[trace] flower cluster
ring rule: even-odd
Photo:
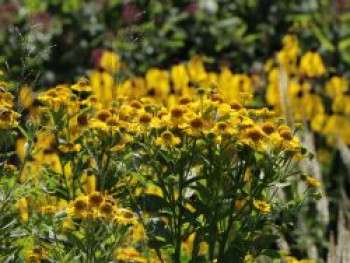
[[[266,91],[266,101],[276,112],[296,121],[303,122],[309,122],[312,130],[325,136],[330,144],[334,144],[335,140],[339,137],[344,143],[349,144],[349,137],[347,133],[350,123],[348,116],[349,112],[349,94],[348,82],[346,77],[331,68],[327,68],[320,54],[314,49],[303,54],[300,47],[296,36],[290,34],[283,37],[283,47],[277,54],[275,58],[268,61],[265,66],[268,76],[268,85]]]
[[[104,196],[99,192],[93,192],[87,196],[80,196],[71,201],[68,205],[67,210],[68,215],[75,218],[86,220],[93,219],[114,220],[118,223],[123,224],[132,224],[136,222],[136,219],[133,212],[127,209],[123,208],[117,208],[116,202],[112,196]]]
[[[259,82],[254,76],[241,73],[235,73],[225,66],[219,73],[206,70],[201,57],[195,57],[187,63],[175,64],[169,71],[152,68],[144,76],[132,77],[120,81],[115,77],[121,63],[116,54],[109,51],[102,54],[100,69],[91,71],[88,79],[81,78],[74,84],[62,84],[46,90],[34,92],[34,88],[25,85],[19,91],[18,107],[24,109],[22,118],[27,122],[20,125],[15,147],[19,164],[15,172],[18,183],[31,185],[34,191],[18,200],[17,205],[23,224],[32,227],[37,226],[37,235],[30,238],[50,248],[44,257],[59,259],[65,254],[78,256],[85,260],[95,259],[102,262],[116,261],[155,262],[183,262],[199,260],[225,262],[234,255],[239,263],[268,253],[271,244],[261,242],[262,238],[284,232],[276,222],[283,219],[279,215],[290,213],[299,207],[305,198],[312,195],[320,183],[311,177],[302,176],[299,164],[308,156],[298,137],[298,127],[292,128],[273,111],[263,107],[254,107],[253,100],[254,91]],[[287,205],[276,198],[275,192],[284,186],[293,193]],[[303,194],[294,191],[302,178],[308,186]],[[53,237],[52,230],[59,238]],[[31,253],[32,259],[38,255]]]
[[[6,82],[2,81],[1,80],[2,73],[0,70],[0,130],[9,129],[17,126],[18,124],[18,120],[19,114],[15,111],[14,110],[14,97],[11,92],[7,91],[7,86]]]

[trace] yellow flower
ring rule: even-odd
[[[188,64],[188,69],[191,81],[195,82],[199,82],[205,80],[207,77],[207,73],[206,71],[201,57],[197,56],[193,57],[192,57]]]
[[[181,89],[187,88],[189,84],[189,76],[187,72],[186,68],[184,64],[180,64],[173,66],[171,69],[171,76],[174,90],[179,93],[183,90]]]
[[[300,62],[300,70],[301,74],[303,74],[309,77],[320,77],[325,74],[326,70],[321,56],[320,55],[320,54],[315,51],[310,51],[303,55]]]
[[[308,186],[315,188],[319,188],[321,185],[321,183],[316,179],[310,176],[306,176],[305,179],[306,182]]]
[[[27,222],[29,218],[28,209],[28,204],[26,198],[22,198],[17,202],[17,206],[19,210],[21,218],[23,222]]]
[[[132,232],[133,230],[133,241],[136,242],[144,241],[146,236],[146,232],[144,228],[143,224],[139,223],[136,223],[133,227]]]
[[[272,134],[275,130],[275,125],[271,122],[266,122],[262,124],[261,128],[263,132],[267,135],[268,135]]]
[[[266,92],[266,101],[271,105],[279,105],[280,103],[280,96],[279,77],[279,70],[276,66],[276,68],[273,68],[269,73],[268,80],[268,84],[269,82]]]
[[[181,141],[179,137],[174,136],[170,131],[165,131],[161,134],[162,135],[155,140],[155,145],[160,146],[170,147],[179,145]]]
[[[120,208],[116,210],[116,213],[115,218],[119,224],[127,224],[125,225],[132,224],[136,224],[137,222],[137,221],[133,212],[130,210],[124,208]]]
[[[40,255],[39,255],[35,253],[29,252],[28,254],[27,252],[26,259],[26,263],[40,263],[41,261]]]
[[[89,199],[89,205],[94,208],[96,208],[100,206],[104,200],[104,199],[101,193],[99,192],[94,192],[90,193],[88,197]]]
[[[145,263],[148,261],[143,257],[142,257],[140,252],[133,248],[122,248],[117,250],[116,257],[119,263],[120,262],[130,262],[141,263]]]
[[[90,75],[90,80],[92,91],[98,100],[100,102],[105,106],[109,105],[114,97],[114,90],[115,86],[113,78],[107,71],[92,71]]]
[[[59,147],[59,150],[64,153],[80,152],[78,151],[80,151],[82,146],[80,145],[82,144],[76,144],[68,142],[63,144],[62,143]]]
[[[50,215],[54,214],[57,210],[55,206],[51,205],[47,205],[42,207],[41,208],[41,213],[45,215]]]
[[[115,213],[115,207],[112,203],[104,201],[104,202],[101,203],[99,207],[100,216],[101,216],[106,219],[112,219]]]
[[[36,247],[28,251],[27,250],[25,261],[27,263],[39,263],[43,260],[47,259],[47,257],[46,250],[42,246],[40,247]]]
[[[18,125],[17,119],[19,116],[19,114],[11,110],[4,108],[0,108],[0,129],[7,129],[15,127]]]
[[[241,211],[246,204],[246,200],[242,199],[244,200],[236,200],[234,204],[234,208],[238,211]]]
[[[138,120],[141,125],[149,125],[151,123],[152,119],[152,115],[149,113],[145,112],[141,114],[140,115]]]
[[[196,136],[196,137],[201,135],[203,131],[204,123],[203,119],[201,117],[197,116],[194,116],[189,122],[188,129],[186,131],[189,135]]]
[[[147,186],[144,192],[144,194],[149,195],[154,195],[158,196],[163,197],[163,193],[160,187],[154,186]]]
[[[111,51],[107,50],[105,50],[102,54],[102,55],[99,62],[99,66],[110,73],[114,74],[118,72],[120,68],[120,57],[115,53]]]
[[[348,90],[348,84],[347,79],[339,75],[335,75],[328,80],[326,84],[326,94],[330,97],[334,99],[338,97],[344,95],[342,94]]]
[[[25,86],[22,87],[19,94],[19,99],[22,106],[27,109],[31,107],[33,103],[35,98],[31,88],[30,87],[25,85]]]
[[[263,140],[266,136],[259,126],[253,125],[254,126],[249,126],[246,128],[244,130],[241,137],[240,142],[241,143],[245,145],[247,145],[252,148],[260,151],[264,151],[265,149],[265,147],[263,143]]]
[[[154,68],[148,70],[145,77],[147,85],[147,91],[149,96],[154,98],[164,100],[166,99],[168,95],[170,90],[169,75],[167,71]]]
[[[267,213],[271,211],[271,208],[269,204],[263,201],[257,200],[253,200],[253,207],[257,210],[263,213]]]
[[[285,257],[283,262],[288,263],[314,263],[314,261],[313,260],[309,260],[303,259],[304,260],[299,260],[294,257],[290,256],[286,256],[288,257]]]
[[[217,122],[214,127],[213,130],[213,132],[217,135],[231,135],[235,133],[236,132],[228,122]]]
[[[73,201],[71,201],[67,208],[67,213],[72,217],[83,219],[84,219],[87,217],[88,213],[88,197],[86,196],[79,196]]]
[[[81,79],[76,83],[71,86],[71,89],[78,92],[91,92],[92,89],[87,79],[83,79],[83,78]]]
[[[287,263],[299,263],[299,259],[298,261],[296,258],[289,256],[288,256],[284,258],[284,262]]]
[[[171,110],[170,115],[170,125],[171,123],[173,127],[177,127],[184,124],[185,120],[184,117],[185,109],[181,106],[176,106]]]
[[[313,131],[317,132],[321,132],[323,129],[326,122],[326,116],[323,114],[318,114],[312,118],[311,123],[311,127]]]
[[[86,177],[85,192],[87,194],[91,194],[95,192],[96,190],[96,177],[95,175],[91,175]]]

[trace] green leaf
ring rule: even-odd
[[[256,249],[261,249],[268,248],[272,243],[276,241],[279,237],[278,235],[274,235],[270,234],[272,235],[264,235],[260,236],[254,241],[254,245]]]
[[[66,235],[69,242],[73,245],[77,247],[82,250],[85,250],[84,245],[81,239],[77,236],[71,232],[68,231]]]
[[[152,212],[157,212],[165,208],[168,208],[169,206],[165,199],[164,198],[156,195],[150,194],[145,194],[147,195],[139,196],[138,199],[138,203],[142,206],[145,211]]]
[[[312,28],[315,35],[323,46],[324,46],[325,49],[331,52],[333,52],[335,51],[335,47],[334,46],[328,38],[321,30],[319,27],[315,26]]]
[[[267,256],[273,259],[281,259],[281,255],[278,251],[271,249],[266,249],[268,250],[264,250],[262,254],[263,255]]]

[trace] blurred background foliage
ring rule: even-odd
[[[166,67],[178,61],[188,60],[194,54],[207,56],[207,61],[214,69],[221,65],[228,65],[236,71],[247,70],[255,63],[271,56],[280,46],[280,37],[289,30],[293,30],[301,37],[304,48],[321,45],[321,50],[334,67],[344,70],[350,62],[350,43],[349,32],[350,14],[346,0],[297,0],[293,1],[277,0],[199,0],[195,1],[147,0],[128,1],[124,0],[50,0],[46,1],[36,0],[2,0],[0,6],[0,67],[11,72],[12,78],[17,78],[24,82],[40,80],[41,85],[47,86],[56,83],[71,81],[77,76],[85,73],[86,69],[91,68],[97,61],[102,49],[108,48],[117,52],[125,63],[126,72],[143,73],[152,66]]]

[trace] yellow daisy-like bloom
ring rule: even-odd
[[[76,83],[71,86],[71,89],[78,92],[91,92],[92,89],[87,79],[83,79],[83,78],[81,79]]]
[[[51,205],[47,205],[42,207],[41,208],[41,213],[45,215],[50,215],[54,214],[57,210],[56,206]]]
[[[78,197],[68,205],[67,210],[68,215],[72,216],[71,217],[84,219],[87,217],[88,213],[88,208],[89,210],[88,203],[88,197],[86,196],[80,196]]]
[[[213,132],[217,135],[231,135],[235,133],[236,132],[234,128],[233,129],[229,122],[217,122],[214,127],[213,130]]]
[[[342,96],[343,93],[348,90],[348,83],[347,79],[339,75],[335,75],[327,81],[326,86],[326,94],[333,99],[338,98],[336,97]]]
[[[162,135],[155,140],[155,145],[160,146],[170,147],[179,145],[181,141],[179,137],[174,136],[170,131],[165,131],[161,134]]]
[[[80,151],[82,146],[80,145],[82,144],[76,144],[68,142],[69,143],[65,143],[59,146],[59,150],[64,153],[80,152],[78,151]]]
[[[303,259],[304,260],[299,260],[294,257],[290,256],[286,256],[288,257],[285,257],[283,262],[288,263],[314,263],[314,261],[313,260],[309,260]]]
[[[321,183],[316,179],[310,176],[306,176],[305,179],[306,182],[308,186],[315,188],[319,188],[321,185]]]
[[[189,76],[187,72],[186,68],[184,64],[180,64],[173,66],[171,69],[171,76],[173,83],[173,88],[174,88],[176,92],[181,92],[181,90],[188,87],[189,83]]]
[[[27,253],[25,261],[27,263],[40,263],[41,261],[40,255],[39,255],[35,253],[30,252],[28,253]]]
[[[17,202],[17,206],[19,210],[21,217],[21,218],[23,222],[27,222],[29,218],[28,207],[28,203],[26,199],[27,198],[22,198]]]
[[[101,57],[99,62],[99,66],[105,70],[113,74],[119,71],[121,63],[120,61],[120,57],[115,53],[111,51],[107,50],[105,51],[104,51]]]
[[[204,122],[202,118],[197,116],[194,116],[189,122],[188,129],[184,130],[188,133],[187,134],[197,137],[201,135],[203,131],[204,126]]]
[[[264,135],[260,128],[255,126],[256,127],[253,127],[246,129],[245,134],[246,132],[246,137],[250,139],[254,142],[257,142],[264,138]]]
[[[11,110],[4,108],[0,108],[0,129],[7,129],[15,127],[18,125],[17,119],[19,116],[19,114]]]
[[[257,210],[263,213],[268,213],[272,210],[271,209],[270,205],[266,202],[259,200],[253,200],[253,207]]]
[[[105,201],[100,204],[99,209],[100,216],[105,219],[113,219],[115,214],[116,209],[114,205],[111,203]]]
[[[167,124],[171,125],[176,128],[184,124],[185,120],[185,109],[182,107],[184,106],[174,106],[170,112],[170,119],[168,122],[167,118],[163,118],[165,119],[165,123],[167,126]]]
[[[109,105],[114,97],[115,85],[114,80],[110,73],[106,71],[99,71],[95,70],[97,71],[92,71],[90,74],[90,80],[92,91],[94,95],[102,105],[107,106]]]
[[[287,263],[300,263],[298,262],[300,261],[295,258],[291,256],[288,256],[284,258],[284,262]]]
[[[42,247],[36,247],[38,248],[34,248],[28,251],[26,254],[25,262],[28,263],[39,263],[46,259],[47,259],[47,257],[46,250]]]
[[[244,145],[246,145],[250,147],[259,151],[265,151],[266,149],[264,142],[264,139],[266,136],[260,127],[255,125],[248,122],[247,123],[248,125],[244,130],[241,137],[239,142]]]
[[[140,252],[133,248],[121,248],[123,249],[118,249],[116,254],[117,262],[130,262],[141,263],[145,263],[148,261],[143,257],[142,257]]]
[[[314,51],[310,51],[303,55],[300,62],[300,70],[301,74],[303,74],[309,77],[320,77],[325,74],[326,70],[322,58],[318,52]]]
[[[31,107],[33,103],[35,98],[32,89],[28,86],[26,85],[22,87],[19,93],[19,99],[22,106],[27,109]]]
[[[152,120],[152,115],[150,113],[144,112],[145,113],[141,113],[139,117],[138,121],[141,125],[145,125],[145,126],[150,124]]]
[[[207,73],[206,71],[201,57],[197,56],[195,56],[189,61],[188,65],[188,69],[191,80],[195,82],[199,82],[205,80],[207,77]]]
[[[272,134],[275,130],[275,125],[271,122],[266,122],[262,124],[261,127],[262,131],[267,135],[268,135]]]
[[[137,221],[133,212],[130,210],[124,208],[120,208],[116,210],[116,213],[115,218],[119,224],[126,224],[124,225],[131,224],[136,224],[137,222]]]
[[[103,203],[104,199],[101,193],[99,192],[93,192],[91,193],[90,193],[88,197],[89,199],[89,205],[94,208],[97,208]]]

